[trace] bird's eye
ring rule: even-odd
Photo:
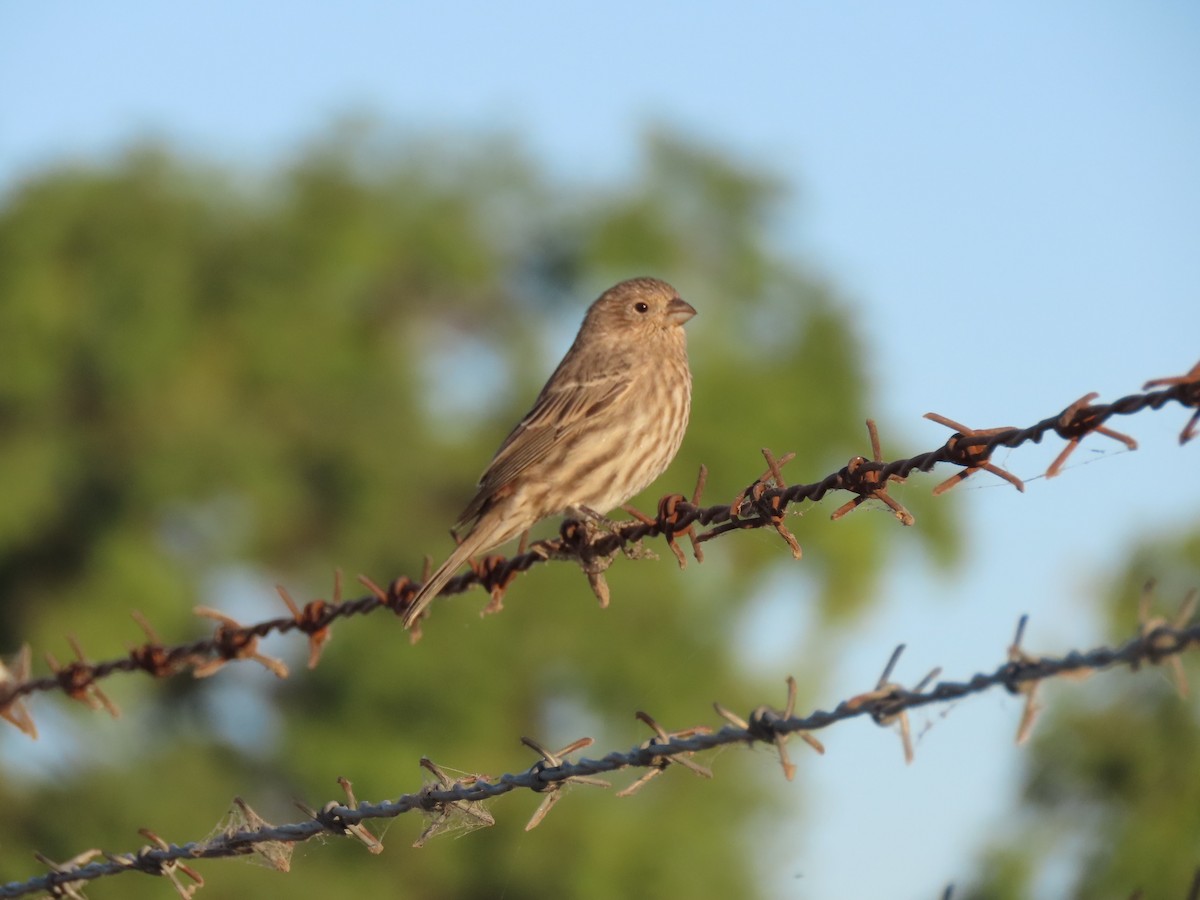
[[[640,301],[634,305],[634,309],[639,313],[643,314],[649,311],[649,306],[646,302]]]

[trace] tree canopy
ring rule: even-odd
[[[0,651],[24,643],[65,656],[64,635],[77,635],[91,656],[117,656],[140,635],[127,615],[138,609],[168,641],[198,634],[193,606],[215,606],[244,621],[282,613],[270,585],[282,581],[296,597],[329,596],[334,568],[387,581],[449,551],[448,530],[492,452],[563,352],[588,302],[615,280],[646,273],[670,280],[701,313],[689,326],[695,394],[691,428],[674,466],[635,504],[648,509],[666,491],[690,493],[701,461],[709,467],[709,502],[725,502],[762,472],[759,448],[797,452],[796,478],[819,477],[862,451],[869,389],[854,320],[830,283],[788,262],[772,237],[786,190],[773,176],[668,133],[647,134],[639,169],[615,184],[556,181],[507,139],[393,139],[338,129],[279,172],[225,171],[165,147],[139,146],[107,165],[52,167],[11,189],[0,209]],[[715,544],[703,565],[680,571],[672,560],[620,560],[608,573],[614,604],[600,612],[581,573],[565,565],[540,567],[513,586],[503,614],[479,621],[479,592],[435,604],[433,620],[417,645],[386,615],[340,624],[319,668],[304,671],[301,642],[269,644],[294,665],[289,680],[233,666],[207,681],[130,679],[105,685],[126,716],[116,723],[48,698],[34,705],[42,742],[0,786],[0,838],[9,877],[34,848],[59,859],[90,845],[124,849],[145,826],[173,841],[203,836],[239,794],[270,820],[293,818],[292,798],[329,799],[345,775],[361,797],[382,798],[416,786],[421,755],[449,769],[499,773],[530,765],[519,734],[557,746],[586,733],[618,749],[646,739],[635,709],[680,726],[701,720],[713,699],[745,709],[763,687],[736,663],[731,630],[744,600],[762,587],[767,567],[785,563],[774,537],[757,533]],[[600,796],[559,805],[550,826],[525,834],[523,799],[511,798],[491,830],[409,851],[418,823],[396,822],[378,859],[348,845],[301,853],[290,876],[226,864],[203,870],[217,891],[285,890],[289,896],[444,896],[517,897],[746,896],[755,890],[750,826],[784,811],[757,758],[721,756],[722,776],[701,787],[666,777],[628,802]],[[893,526],[887,516],[853,516],[833,528],[798,528],[807,553],[795,599],[834,622],[866,609]],[[953,508],[915,499],[924,544],[938,561],[954,556]],[[162,896],[150,879],[94,887],[95,895]]]

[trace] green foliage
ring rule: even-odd
[[[1057,698],[1038,722],[1025,771],[1022,814],[1033,823],[1029,829],[1016,829],[990,849],[974,897],[1030,897],[1030,885],[1040,869],[1051,864],[1073,880],[1067,897],[1131,896],[1138,889],[1147,897],[1184,896],[1200,861],[1200,712],[1194,698],[1198,673],[1194,653],[1180,657],[1190,675],[1192,697],[1181,698],[1174,690],[1169,668],[1151,669],[1123,686],[1099,675],[1090,691],[1080,687]],[[1112,582],[1107,601],[1113,641],[1124,640],[1137,628],[1138,597],[1152,576],[1158,581],[1150,613],[1170,620],[1188,588],[1200,583],[1200,529],[1146,542],[1132,553]],[[1063,870],[1064,856],[1074,864]]]
[[[630,182],[596,191],[552,184],[505,141],[386,142],[366,133],[338,132],[267,184],[203,168],[155,148],[138,148],[110,167],[52,170],[11,192],[0,213],[0,643],[55,650],[73,632],[95,658],[118,655],[138,637],[125,614],[141,609],[168,642],[197,634],[190,608],[215,604],[246,620],[279,614],[269,583],[282,580],[298,598],[327,594],[335,566],[386,581],[450,550],[447,529],[503,433],[526,408],[591,298],[615,279],[646,273],[671,279],[701,312],[689,328],[696,385],[692,427],[677,462],[640,502],[647,509],[665,491],[689,493],[701,460],[711,469],[707,502],[727,502],[763,469],[758,447],[798,452],[791,479],[815,480],[865,448],[866,386],[858,338],[831,288],[783,263],[770,244],[780,191],[775,181],[669,135],[648,136],[643,169]],[[0,800],[23,813],[0,824],[7,878],[22,877],[32,848],[62,859],[88,846],[131,847],[141,825],[179,842],[204,836],[238,794],[271,820],[293,820],[296,795],[317,804],[337,795],[336,776],[351,777],[361,798],[379,798],[418,786],[417,758],[493,774],[530,765],[519,734],[555,745],[589,733],[604,747],[625,748],[646,738],[632,712],[645,707],[670,727],[704,722],[712,698],[744,710],[762,696],[731,661],[729,628],[764,565],[793,565],[775,537],[761,531],[708,544],[708,562],[680,572],[671,560],[618,560],[609,573],[614,606],[599,611],[580,574],[562,565],[542,567],[515,584],[503,615],[480,621],[477,593],[436,605],[426,636],[416,647],[387,615],[340,624],[318,670],[306,672],[297,651],[288,681],[233,666],[206,682],[123,679],[105,685],[130,715],[115,724],[38,698],[34,709],[52,753],[23,784],[5,778]],[[711,784],[675,770],[630,801],[581,787],[533,834],[520,830],[537,797],[500,800],[493,830],[408,851],[421,823],[406,816],[387,833],[388,852],[376,859],[351,846],[300,849],[291,877],[221,863],[202,867],[220,896],[281,889],[293,896],[745,896],[753,881],[742,826],[780,798],[752,773],[773,765],[759,756],[723,754]],[[835,526],[797,522],[813,604],[832,617],[867,605],[894,521],[861,513]],[[131,877],[92,889],[100,896],[161,896],[162,885]],[[936,549],[951,531],[945,502],[923,517],[923,539]]]

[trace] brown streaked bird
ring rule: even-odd
[[[572,346],[544,386],[531,409],[506,438],[479,481],[478,490],[458,520],[458,529],[469,529],[454,551],[419,590],[403,620],[409,628],[461,565],[471,558],[524,533],[541,519],[560,514],[579,516],[604,515],[644,489],[664,471],[679,449],[690,417],[691,385],[683,325],[697,313],[668,283],[644,276],[624,281],[607,290],[590,306]]]

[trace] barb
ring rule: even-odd
[[[1115,416],[1126,416],[1176,403],[1196,411],[1180,435],[1181,444],[1194,437],[1200,417],[1200,362],[1186,374],[1147,382],[1145,390],[1106,404],[1091,404],[1092,394],[1027,428],[972,429],[932,412],[928,417],[957,430],[941,447],[909,458],[883,462],[874,422],[868,423],[873,458],[855,457],[846,466],[815,483],[786,485],[781,471],[793,454],[777,457],[764,448],[768,469],[727,505],[699,506],[708,471],[702,467],[692,498],[670,493],[659,501],[655,518],[635,512],[635,520],[602,530],[567,521],[556,538],[537,542],[512,557],[492,556],[472,563],[472,570],[451,580],[441,594],[458,594],[478,583],[491,595],[485,612],[499,610],[506,589],[523,571],[551,560],[572,560],[581,566],[602,606],[610,597],[603,573],[619,552],[631,553],[639,540],[663,537],[682,567],[687,561],[675,539],[687,535],[697,562],[703,559],[700,544],[735,530],[773,527],[798,559],[802,548],[783,522],[790,506],[817,501],[833,491],[846,491],[854,496],[831,516],[837,520],[872,497],[887,504],[902,524],[912,524],[913,516],[886,494],[889,482],[902,480],[915,471],[928,472],[941,462],[959,466],[962,470],[933,489],[939,495],[979,470],[996,474],[1023,491],[1022,481],[989,462],[994,450],[1039,442],[1051,432],[1069,443],[1046,475],[1058,474],[1069,452],[1091,432],[1113,437],[1132,449],[1137,443],[1104,425]],[[343,603],[341,580],[338,572],[331,601],[315,599],[300,607],[282,587],[278,589],[290,615],[244,626],[212,610],[197,609],[197,613],[217,620],[211,638],[166,647],[140,616],[134,615],[148,639],[124,657],[92,663],[76,645],[76,660],[65,665],[51,664],[51,676],[30,676],[28,648],[23,648],[7,668],[0,662],[0,716],[33,737],[37,732],[25,702],[34,693],[59,691],[94,708],[117,712],[97,686],[99,680],[121,673],[143,672],[159,679],[189,671],[201,678],[236,660],[252,659],[284,678],[288,672],[282,662],[257,653],[257,641],[272,633],[302,632],[310,643],[309,667],[315,666],[334,622],[386,608],[403,617],[421,584],[403,575],[383,587],[363,575],[359,580],[371,593]],[[411,641],[419,640],[424,613],[409,632]]]
[[[86,882],[132,871],[168,877],[181,897],[191,897],[204,880],[191,866],[198,860],[258,854],[276,868],[287,872],[291,845],[322,835],[349,836],[361,842],[370,853],[382,853],[383,843],[366,828],[365,822],[415,812],[431,818],[414,847],[447,830],[452,816],[465,818],[467,828],[494,825],[494,818],[481,804],[520,789],[546,796],[527,828],[535,827],[550,808],[561,799],[569,782],[609,786],[593,776],[637,767],[648,771],[616,796],[629,797],[676,762],[701,777],[712,778],[712,771],[694,762],[693,754],[725,745],[763,744],[775,747],[787,779],[796,771],[783,746],[789,735],[798,734],[822,754],[825,748],[808,733],[867,715],[882,726],[907,721],[906,713],[917,708],[956,701],[1000,686],[1015,695],[1033,697],[1030,688],[1053,678],[1122,667],[1135,671],[1144,665],[1173,664],[1181,654],[1200,644],[1200,623],[1185,627],[1143,620],[1137,634],[1118,647],[1106,646],[1056,657],[1034,657],[1018,648],[1027,620],[1023,616],[1006,662],[990,673],[980,673],[965,681],[941,681],[930,686],[937,669],[910,690],[890,680],[902,646],[893,653],[874,689],[840,703],[832,711],[816,710],[801,718],[794,715],[795,681],[788,677],[788,706],[782,711],[763,705],[742,718],[715,704],[729,724],[717,731],[701,725],[669,733],[644,711],[636,716],[654,730],[655,737],[627,751],[569,761],[565,757],[593,743],[585,737],[554,753],[528,737],[521,740],[540,757],[528,770],[492,778],[472,774],[454,780],[427,758],[419,764],[437,779],[417,791],[377,803],[357,802],[348,779],[338,778],[346,798],[328,802],[318,811],[297,803],[307,816],[303,821],[277,826],[263,820],[242,798],[235,798],[225,825],[208,839],[173,845],[147,829],[138,832],[150,842],[134,851],[110,854],[90,849],[61,864],[39,855],[49,873],[0,886],[0,899],[46,892],[54,896],[79,897]],[[905,730],[905,754],[911,759],[912,749]],[[194,884],[181,883],[178,874],[186,875]],[[1190,594],[1180,613],[1191,608]],[[1024,713],[1019,731],[1026,729]]]

